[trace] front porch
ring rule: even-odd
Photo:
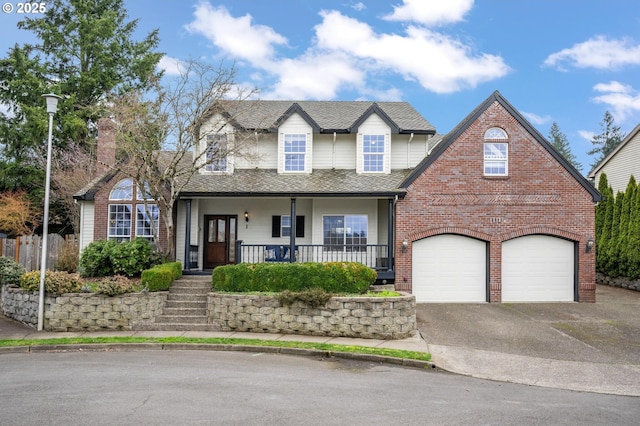
[[[185,274],[197,274],[212,270],[218,266],[237,263],[314,262],[359,262],[377,271],[379,283],[393,282],[395,275],[394,271],[393,234],[394,199],[351,198],[348,203],[344,198],[267,198],[223,197],[215,199],[186,199],[178,210],[177,247],[178,258],[183,262]]]

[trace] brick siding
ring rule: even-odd
[[[584,249],[589,239],[594,237],[594,204],[592,195],[498,102],[494,102],[407,188],[407,195],[397,203],[395,245],[396,289],[406,291],[412,291],[412,242],[434,235],[449,233],[465,235],[488,242],[490,265],[489,269],[490,302],[501,302],[501,244],[507,240],[531,234],[545,234],[570,240],[578,243],[578,301],[583,302],[595,302],[595,249],[586,254]],[[508,177],[485,177],[483,172],[484,156],[483,152],[484,132],[491,127],[501,127],[508,133]],[[402,241],[406,238],[409,242],[408,250],[402,253]]]

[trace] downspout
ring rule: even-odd
[[[332,154],[332,166],[335,170],[335,165],[336,149],[335,147],[337,134],[336,132],[333,132]]]
[[[411,166],[410,158],[411,158],[410,150],[410,146],[413,138],[414,138],[414,134],[413,131],[410,135],[410,137],[407,143],[407,168],[410,168]]]
[[[289,262],[294,264],[295,260],[295,250],[296,226],[296,199],[291,197],[291,201],[290,222],[291,223],[290,230],[290,241]]]
[[[190,241],[191,221],[191,199],[185,199],[186,207],[185,232],[184,263],[183,268],[184,271],[189,271],[191,266],[190,255],[190,245],[191,245]]]

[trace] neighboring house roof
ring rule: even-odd
[[[620,142],[616,148],[611,151],[608,155],[603,158],[600,162],[588,175],[589,178],[594,179],[597,173],[601,171],[602,168],[606,166],[609,161],[615,156],[633,139],[640,133],[640,123]]]
[[[498,91],[494,91],[488,98],[477,107],[450,132],[444,136],[441,142],[435,147],[434,151],[419,164],[400,185],[401,188],[406,188],[416,179],[455,141],[464,133],[469,126],[473,123],[496,101],[511,114],[522,127],[566,169],[568,173],[572,176],[592,195],[594,202],[602,201],[602,197],[595,187],[583,176],[524,118]]]
[[[336,101],[279,101],[257,100],[255,101],[224,101],[217,105],[217,109],[230,119],[234,126],[244,129],[271,131],[276,131],[279,125],[294,113],[299,113],[318,133],[349,133],[356,132],[359,125],[372,114],[378,114],[391,128],[393,133],[435,134],[435,128],[407,102]]]

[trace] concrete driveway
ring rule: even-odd
[[[435,364],[449,371],[472,376],[521,383],[578,390],[640,396],[640,292],[604,286],[597,286],[596,304],[576,303],[443,304],[418,304],[417,311],[418,328],[428,345]]]

